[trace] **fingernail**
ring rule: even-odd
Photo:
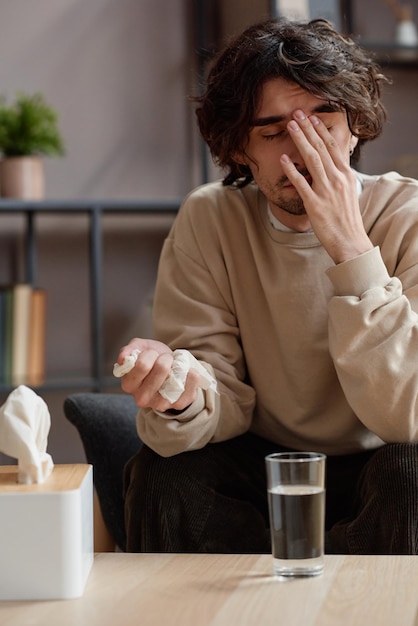
[[[289,122],[289,128],[294,131],[299,131],[299,125],[293,120]]]
[[[313,115],[309,118],[311,122],[314,125],[318,125],[320,122],[319,118],[318,118],[314,115]]]
[[[299,120],[303,120],[307,118],[302,110],[296,110],[294,113],[294,117]]]

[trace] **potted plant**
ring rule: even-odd
[[[0,152],[2,156],[0,163],[0,192],[3,197],[10,197],[39,200],[44,197],[44,179],[43,156],[60,156],[64,154],[64,147],[62,138],[57,125],[57,116],[55,112],[45,101],[44,97],[39,92],[32,95],[20,93],[13,104],[8,104],[5,98],[0,98]]]

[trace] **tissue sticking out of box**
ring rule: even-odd
[[[0,408],[0,452],[18,460],[18,482],[24,484],[43,483],[51,473],[54,466],[51,456],[46,452],[48,436],[51,423],[49,411],[45,401],[32,390],[24,385],[21,385],[11,392],[6,401]]]

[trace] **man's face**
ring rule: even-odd
[[[336,107],[304,90],[298,85],[280,78],[276,78],[266,82],[263,87],[254,125],[250,132],[248,143],[240,159],[250,168],[255,181],[268,200],[272,211],[281,222],[297,230],[304,230],[310,226],[301,198],[294,187],[289,182],[283,171],[280,160],[282,154],[287,154],[296,167],[311,184],[311,176],[286,127],[296,109],[302,110],[306,116],[314,114],[321,119],[349,162],[353,138],[348,125],[345,111],[336,110]]]

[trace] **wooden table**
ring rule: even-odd
[[[346,626],[418,626],[418,556],[327,556],[324,575],[307,579],[281,580],[272,576],[271,556],[265,555],[209,555],[113,554],[97,554],[83,597],[73,600],[26,602],[0,602],[0,624],[10,626],[38,625],[43,626],[248,626]]]

